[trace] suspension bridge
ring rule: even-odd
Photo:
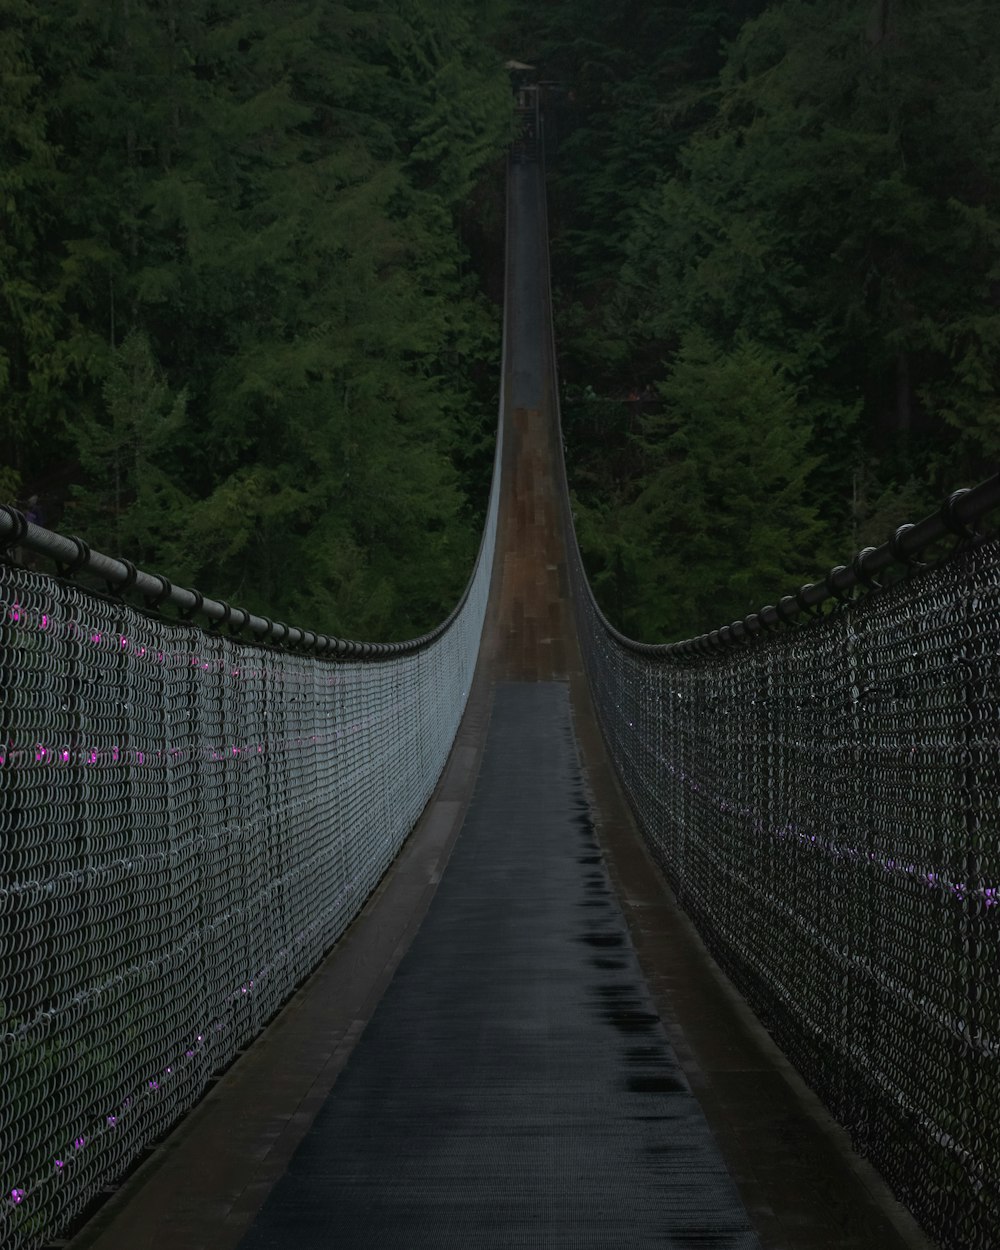
[[[357,644],[255,617],[31,526],[9,509],[0,516],[0,538],[59,557],[61,577],[0,565],[0,647],[5,716],[0,742],[0,1172],[0,1245],[15,1250],[201,1250],[344,1247],[714,1247],[718,1250],[848,1250],[995,1246],[1000,1211],[998,921],[998,549],[973,524],[998,499],[996,482],[952,497],[943,512],[739,624],[669,648],[631,643],[600,617],[578,558],[563,464],[550,310],[544,182],[535,128],[510,161],[503,377],[494,479],[479,557],[462,602],[438,630],[404,645]],[[100,573],[118,593],[97,595],[69,577],[74,568]],[[955,551],[923,568],[917,557],[950,530]],[[883,589],[872,584],[892,563],[909,574]]]

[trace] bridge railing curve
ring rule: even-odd
[[[949,497],[940,511],[749,617],[678,644],[652,645],[628,639],[603,616],[590,587],[577,543],[563,464],[563,516],[581,655],[605,741],[645,840],[710,950],[793,1063],[932,1236],[951,1250],[989,1250],[1000,1224],[1000,541],[977,530],[976,521],[1000,502],[1000,476]],[[936,542],[936,557],[924,567],[919,558]]]
[[[580,646],[605,741],[649,847],[713,954],[793,1063],[940,1245],[984,1250],[993,1245],[1000,1209],[1000,1141],[992,1109],[1000,1104],[1000,995],[995,969],[1000,942],[1000,545],[990,541],[889,590],[845,603],[823,618],[714,654],[662,658],[622,645],[576,574]]]
[[[0,509],[0,539],[82,567],[119,587],[203,616],[217,629],[172,620],[69,581],[0,561],[0,1070],[0,1244],[7,1250],[33,1250],[52,1239],[194,1103],[316,965],[359,911],[416,822],[442,772],[463,712],[477,661],[493,567],[501,475],[507,311],[493,483],[478,558],[458,606],[438,628],[408,643],[358,643],[272,622],[185,589],[25,522],[13,509]]]

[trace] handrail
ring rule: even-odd
[[[5,690],[0,740],[0,827],[7,874],[0,883],[0,969],[6,988],[0,1012],[0,1054],[13,1058],[12,1076],[0,1089],[0,1120],[12,1130],[0,1164],[0,1244],[13,1250],[35,1250],[54,1236],[202,1096],[209,1082],[263,1027],[358,915],[424,810],[445,766],[474,681],[493,582],[504,442],[510,284],[506,281],[502,366],[493,480],[474,573],[455,609],[432,632],[403,643],[348,642],[255,617],[36,525],[14,508],[0,508],[0,672]],[[2,557],[11,546],[47,554],[62,563],[55,577]],[[71,579],[82,568],[110,583],[111,595]],[[183,611],[179,622],[154,610],[168,601]],[[209,630],[189,620],[195,612],[223,627]],[[226,625],[257,637],[232,638]]]
[[[605,632],[624,648],[656,660],[711,653],[730,646],[743,644],[777,626],[790,623],[797,615],[806,614],[831,599],[843,600],[857,588],[871,589],[875,576],[894,565],[911,566],[917,563],[919,555],[935,543],[951,535],[972,540],[977,537],[974,528],[983,517],[1000,506],[1000,473],[973,487],[956,490],[949,495],[939,510],[917,523],[907,523],[897,527],[892,536],[878,547],[865,547],[854,556],[849,564],[836,565],[821,581],[807,584],[740,620],[701,635],[673,643],[655,644],[638,641],[624,634],[609,622],[598,605],[586,575],[581,579]],[[577,544],[577,553],[582,567],[582,557]]]
[[[33,524],[16,508],[0,504],[0,546],[22,546],[50,558],[74,572],[85,571],[100,577],[120,592],[138,590],[151,608],[171,604],[184,612],[200,612],[211,622],[237,633],[248,630],[266,642],[316,654],[355,660],[377,660],[421,650],[442,635],[465,603],[481,557],[486,530],[480,536],[479,552],[460,598],[444,620],[424,634],[399,642],[361,642],[294,627],[205,596],[199,591],[178,586],[162,575],[138,569],[129,561],[94,551],[79,537],[69,537]],[[848,564],[835,565],[821,581],[810,582],[738,621],[678,642],[642,642],[614,627],[594,600],[595,609],[606,632],[628,650],[657,659],[699,654],[742,643],[832,599],[840,600],[860,586],[868,589],[875,576],[894,565],[912,565],[923,551],[948,535],[973,536],[973,527],[1000,504],[1000,473],[975,486],[953,491],[937,511],[917,522],[900,525],[882,545],[863,547]],[[588,593],[593,597],[589,579],[583,578]],[[506,343],[506,308],[502,335]],[[569,531],[576,542],[575,525]]]
[[[416,653],[430,646],[449,629],[467,601],[481,563],[490,528],[483,524],[476,559],[459,600],[442,622],[416,638],[390,643],[350,640],[278,622],[205,595],[195,589],[176,586],[165,576],[141,570],[126,558],[115,558],[91,549],[85,541],[75,536],[66,536],[29,522],[23,513],[10,505],[0,505],[0,552],[18,546],[52,559],[65,575],[86,572],[101,578],[119,596],[134,590],[144,597],[147,609],[156,610],[170,603],[187,616],[201,614],[213,625],[221,625],[235,635],[248,630],[256,640],[327,658],[375,661]],[[490,497],[500,488],[502,429],[498,424]],[[505,299],[502,326],[501,362],[506,360],[508,325],[507,303]],[[505,395],[505,369],[501,368],[499,411],[501,424]]]

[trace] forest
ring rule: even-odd
[[[388,639],[412,636],[442,618],[461,592],[476,552],[492,462],[500,339],[497,297],[486,296],[495,238],[502,238],[502,163],[510,133],[510,83],[490,40],[491,4],[396,0],[0,0],[0,210],[0,499],[37,499],[45,525],[84,536],[93,547],[267,615],[346,636]]]
[[[555,292],[564,426],[578,532],[600,603],[619,628],[653,642],[728,624],[934,508],[944,493],[995,472],[1000,444],[1000,144],[1000,9],[989,0],[350,0],[0,0],[0,500],[38,499],[44,523],[250,609],[341,635],[385,639],[413,636],[448,613],[472,566],[488,484],[498,384],[504,154],[512,126],[508,56],[533,64],[544,81]]]
[[[1000,453],[1000,145],[1000,7],[990,0],[675,0],[614,3],[522,4],[523,56],[553,81],[548,128],[554,276],[564,424],[579,535],[592,581],[605,612],[628,634],[651,642],[684,638],[741,618],[937,508],[944,494],[996,472]]]

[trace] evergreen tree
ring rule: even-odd
[[[0,255],[11,305],[0,313],[17,353],[6,358],[2,419],[14,469],[33,490],[52,476],[54,447],[75,484],[71,515],[95,547],[115,547],[218,595],[334,632],[401,636],[425,629],[448,610],[469,571],[478,538],[476,518],[486,483],[459,474],[470,465],[459,439],[495,422],[495,381],[480,382],[497,356],[498,318],[469,272],[456,224],[473,190],[502,151],[509,129],[509,88],[498,57],[483,43],[471,3],[432,6],[419,0],[167,1],[1,0],[10,14],[0,51],[19,76],[11,101],[9,178],[25,189],[20,224]],[[37,438],[24,414],[38,412]]]
[[[872,0],[775,0],[733,30],[716,77],[695,73],[660,95],[661,139],[668,123],[689,127],[665,158],[609,217],[596,212],[581,235],[579,200],[560,200],[564,223],[563,255],[604,257],[572,282],[563,268],[562,361],[570,388],[588,383],[609,398],[673,375],[675,354],[701,341],[724,375],[752,343],[771,358],[793,392],[807,438],[806,501],[823,519],[802,572],[817,577],[831,552],[839,559],[934,506],[942,491],[994,471],[998,451],[998,192],[996,146],[981,139],[996,128],[1000,14],[984,0]],[[667,444],[647,443],[640,459],[630,449],[628,406],[620,404],[618,423],[603,430],[603,457],[576,440],[570,458],[578,467],[584,528],[610,604],[626,603],[647,572],[661,578],[656,552],[632,533],[616,558],[594,522],[610,500],[627,502],[656,490],[670,455]],[[559,176],[602,196],[606,111],[596,105],[578,129],[571,172]],[[628,132],[643,136],[651,111],[619,91],[621,145],[642,162],[643,138],[628,146]],[[670,38],[674,47],[698,44],[696,13],[689,9]],[[566,409],[569,434],[587,424],[571,402]],[[760,603],[784,588],[767,582],[761,566]],[[691,617],[686,632],[699,632],[721,622]],[[609,52],[602,65],[620,63],[619,52]],[[590,18],[590,5],[579,5],[580,21]],[[640,68],[654,56],[638,50]]]
[[[692,622],[703,621],[707,629],[739,619],[759,607],[762,587],[784,590],[808,580],[825,529],[806,488],[814,464],[809,455],[811,425],[781,360],[762,345],[742,339],[731,352],[724,352],[695,330],[683,342],[660,389],[664,412],[645,421],[641,438],[647,469],[614,511],[602,509],[586,514],[581,531],[605,566],[594,579],[597,591],[605,590],[626,630],[649,641],[671,641],[692,634]]]
[[[77,488],[75,499],[68,510],[68,521],[81,532],[107,534],[111,539],[114,553],[127,553],[131,560],[142,563],[159,556],[170,543],[177,520],[189,503],[169,472],[169,461],[185,434],[186,394],[170,395],[154,359],[146,335],[133,330],[112,354],[102,392],[108,421],[86,420],[79,430],[80,467],[94,485],[87,492]]]
[[[851,473],[858,459],[847,450],[857,437],[847,418],[856,396],[864,407],[859,446],[882,457],[896,474],[912,469],[927,473],[934,494],[955,473],[983,473],[997,453],[996,387],[997,157],[975,134],[997,107],[1000,19],[994,6],[975,0],[957,0],[941,5],[879,3],[867,12],[841,0],[816,5],[787,0],[744,28],[722,74],[717,116],[685,149],[682,174],[655,192],[645,221],[630,242],[626,280],[648,310],[647,331],[666,346],[695,324],[725,343],[739,329],[781,350],[826,417],[817,449]],[[957,454],[939,455],[945,421],[958,433]]]
[[[72,303],[84,281],[75,251],[64,246],[62,206],[68,190],[53,93],[52,61],[72,57],[71,42],[48,7],[30,0],[0,0],[0,328],[0,487],[8,497],[31,492],[40,464],[55,464],[72,453],[71,429],[77,410],[79,387],[91,384],[98,373],[92,359],[93,337],[73,313]]]

